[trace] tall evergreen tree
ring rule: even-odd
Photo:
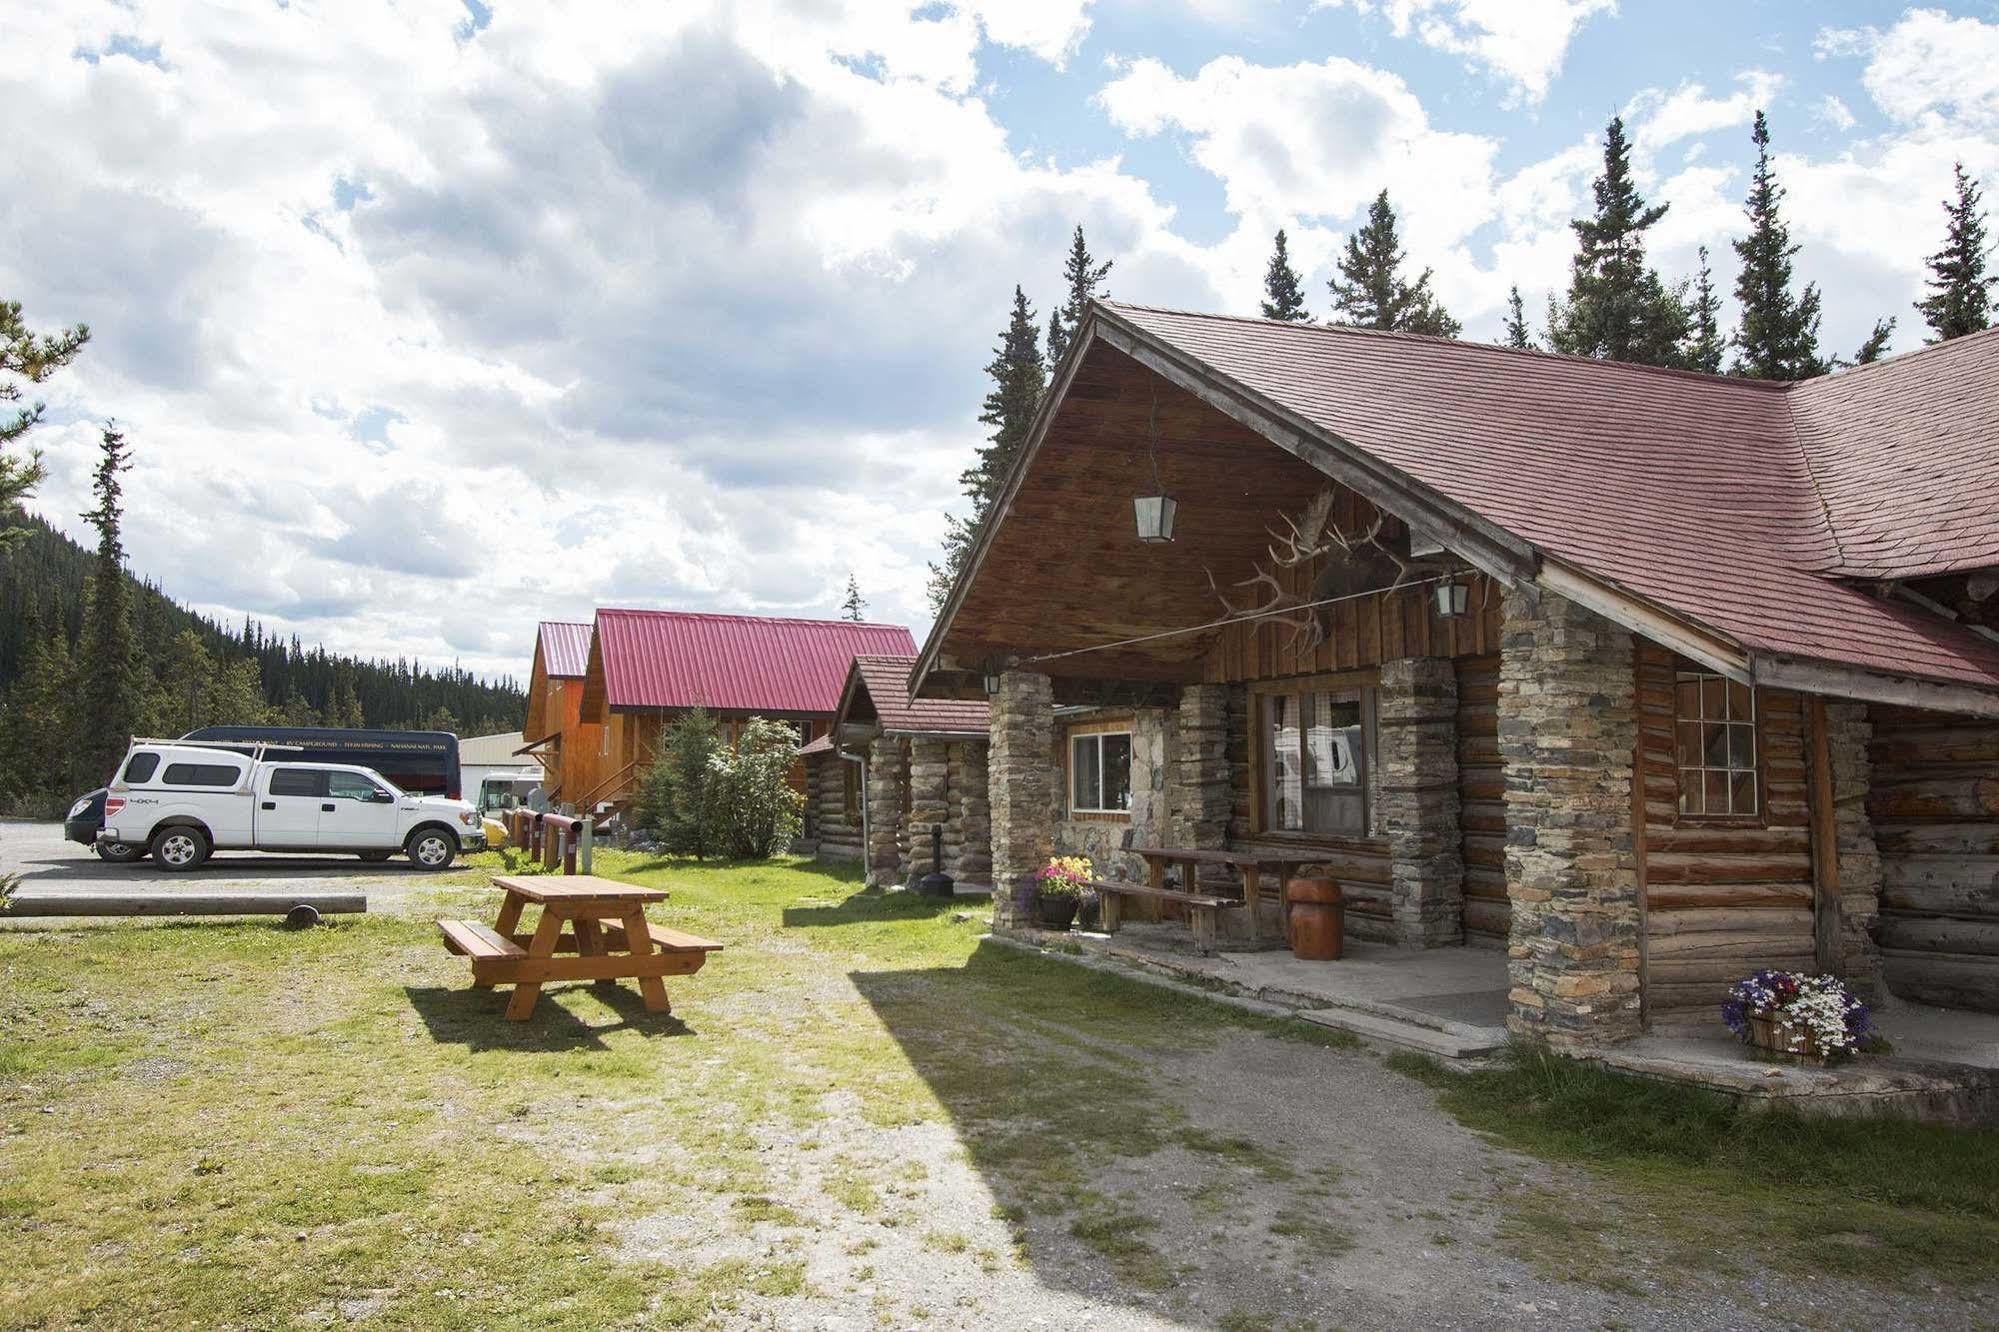
[[[1688,329],[1681,361],[1686,368],[1710,374],[1720,374],[1726,342],[1719,329],[1718,318],[1722,302],[1714,287],[1707,246],[1698,249],[1699,267],[1692,284],[1692,298],[1687,307]]]
[[[1273,252],[1266,270],[1261,311],[1264,319],[1299,322],[1309,321],[1310,317],[1302,287],[1302,277],[1290,264],[1286,232],[1280,228],[1275,234]]]
[[[868,603],[863,597],[854,574],[850,570],[845,596],[842,603],[843,619],[854,622],[863,622],[864,613]]]
[[[35,335],[24,325],[19,302],[0,301],[0,404],[11,405],[20,402],[26,386],[40,383],[73,360],[90,337],[88,327],[81,324],[54,334]],[[15,409],[12,418],[0,417],[0,553],[24,538],[24,532],[12,522],[20,504],[29,496],[45,474],[38,453],[21,454],[6,451],[39,422],[45,409],[41,401]]]
[[[1987,216],[1980,208],[1980,187],[1959,162],[1954,166],[1956,199],[1944,201],[1948,221],[1944,247],[1928,257],[1930,295],[1915,304],[1935,336],[1926,341],[1938,343],[1991,327],[1993,290],[1999,276],[1986,276],[1991,246],[1987,240]]]
[[[1594,214],[1571,222],[1579,243],[1566,299],[1559,304],[1548,333],[1554,350],[1570,354],[1639,364],[1672,365],[1679,363],[1680,342],[1687,334],[1688,314],[1679,298],[1646,263],[1643,234],[1667,213],[1668,204],[1647,204],[1632,178],[1629,146],[1620,117],[1612,117],[1605,130],[1603,171],[1593,183]]]
[[[1437,301],[1430,288],[1433,271],[1426,268],[1413,284],[1403,279],[1400,269],[1406,256],[1400,247],[1396,215],[1384,188],[1370,206],[1367,223],[1348,236],[1345,250],[1337,262],[1337,275],[1330,280],[1337,323],[1366,328],[1456,337],[1462,327]]]
[[[45,624],[39,615],[28,616],[29,646],[19,673],[0,708],[0,801],[11,807],[30,797],[66,795],[72,783],[68,765],[74,749],[71,740],[71,662],[68,639],[60,623]]]
[[[1515,349],[1530,350],[1538,349],[1529,329],[1524,314],[1524,305],[1517,283],[1510,288],[1504,332],[1505,345]]]
[[[106,781],[127,747],[138,719],[137,658],[135,653],[121,533],[122,513],[122,474],[131,467],[123,435],[108,423],[101,433],[101,454],[92,485],[98,506],[82,515],[100,534],[95,566],[91,575],[77,670],[77,754],[84,778]]]
[[[933,610],[941,608],[969,552],[977,530],[998,493],[1026,437],[1046,387],[1046,371],[1040,354],[1035,316],[1020,287],[1016,287],[1009,321],[985,371],[993,383],[984,401],[979,421],[991,428],[987,443],[979,449],[974,465],[961,474],[960,483],[972,506],[969,518],[949,517],[942,561],[931,565],[928,592]]]
[[[1096,262],[1088,248],[1082,227],[1078,225],[1075,229],[1070,250],[1064,262],[1063,273],[1065,300],[1051,315],[1048,332],[1047,365],[1052,370],[1063,358],[1092,301],[1107,295],[1102,286],[1113,266],[1113,261]]]
[[[1876,362],[1885,354],[1897,323],[1896,316],[1877,320],[1871,333],[1858,350],[1852,365],[1867,365]]]
[[[1732,243],[1742,262],[1735,290],[1741,314],[1732,373],[1748,377],[1775,380],[1798,380],[1825,373],[1828,367],[1817,349],[1822,296],[1815,284],[1807,283],[1801,293],[1792,293],[1792,260],[1800,247],[1792,243],[1779,209],[1786,192],[1776,179],[1769,152],[1770,137],[1764,112],[1757,110],[1751,139],[1757,150],[1757,162],[1745,208],[1750,234]]]

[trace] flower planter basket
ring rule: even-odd
[[[1079,906],[1079,899],[1074,895],[1055,896],[1036,894],[1036,912],[1038,921],[1044,928],[1057,931],[1069,930],[1076,916]]]
[[[1777,1058],[1821,1065],[1856,1054],[1869,1037],[1871,1021],[1866,1007],[1840,978],[1765,968],[1735,983],[1720,1010],[1724,1023],[1751,1047]]]
[[[1748,1044],[1767,1053],[1818,1065],[1829,1063],[1829,1057],[1822,1051],[1816,1038],[1810,1031],[1795,1027],[1776,1014],[1746,1014],[1745,1019],[1748,1029]]]

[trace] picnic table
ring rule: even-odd
[[[504,1015],[511,1021],[524,1021],[532,1014],[543,983],[551,981],[636,979],[648,1011],[665,1013],[671,1008],[662,977],[693,974],[723,945],[647,921],[644,906],[668,898],[665,891],[589,876],[497,876],[493,882],[506,893],[494,926],[461,920],[438,920],[447,951],[471,958],[475,988],[511,983],[515,986]],[[522,915],[530,905],[541,908],[533,933],[521,932]]]
[[[1165,878],[1168,867],[1176,864],[1182,866],[1182,891],[1196,895],[1200,866],[1226,866],[1240,875],[1242,904],[1246,907],[1252,939],[1261,939],[1263,935],[1257,904],[1263,895],[1263,878],[1267,868],[1275,873],[1281,931],[1289,926],[1288,884],[1291,867],[1305,865],[1313,858],[1305,854],[1263,851],[1245,851],[1134,845],[1128,850],[1144,859],[1148,868],[1147,885],[1156,894],[1165,891]]]

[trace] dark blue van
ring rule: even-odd
[[[297,751],[284,756],[301,762],[349,764],[371,768],[408,793],[463,799],[458,736],[443,732],[271,726],[209,726],[186,733],[181,739],[232,745],[262,743],[292,747]]]

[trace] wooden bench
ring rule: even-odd
[[[708,953],[723,950],[723,945],[647,921],[654,950],[646,954],[632,955],[623,925],[596,924],[597,938],[589,953],[580,953],[574,931],[563,931],[554,945],[553,954],[577,954],[563,957],[530,957],[528,948],[534,936],[524,933],[502,934],[493,927],[471,920],[438,920],[438,924],[449,952],[471,958],[475,986],[486,989],[498,984],[563,979],[608,980],[690,974],[701,969]]]
[[[1086,886],[1098,892],[1101,905],[1100,915],[1102,927],[1106,933],[1116,933],[1122,925],[1122,898],[1131,897],[1179,903],[1187,908],[1198,952],[1205,956],[1215,954],[1218,931],[1219,911],[1244,906],[1240,899],[1226,898],[1119,881],[1087,881]]]

